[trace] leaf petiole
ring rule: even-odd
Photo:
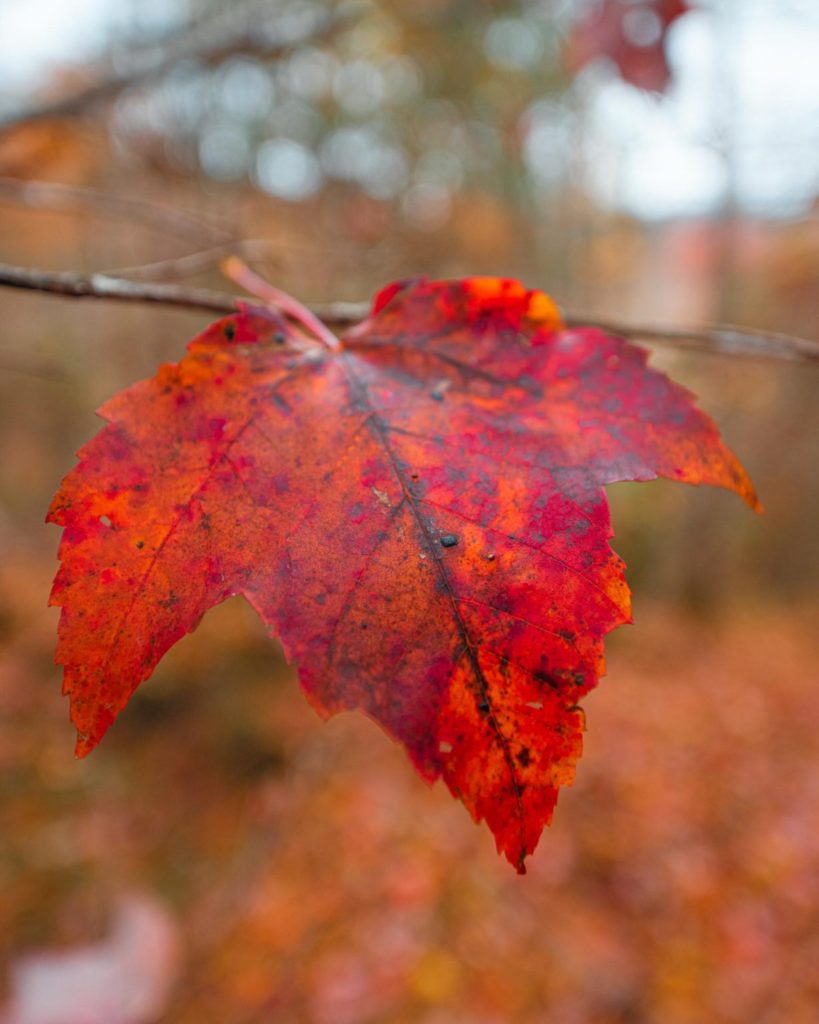
[[[337,351],[341,349],[341,342],[322,322],[319,318],[300,302],[285,292],[278,289],[255,272],[236,256],[229,256],[221,262],[220,267],[225,276],[251,294],[266,301],[279,311],[304,327],[318,340],[330,350]]]

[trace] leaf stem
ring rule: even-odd
[[[222,270],[227,277],[250,293],[274,306],[278,311],[285,314],[308,330],[330,350],[339,350],[341,345],[339,340],[312,311],[285,292],[278,289],[252,270],[236,256],[230,256],[221,263]]]

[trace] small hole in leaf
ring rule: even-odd
[[[442,740],[439,744],[439,751],[442,753],[448,753],[452,752],[453,748],[452,744]]]
[[[445,534],[440,539],[440,543],[445,547],[452,547],[458,544],[458,539],[455,535],[451,534]]]
[[[103,525],[110,528],[112,526],[112,522],[110,518],[106,515],[99,516],[99,522]]]

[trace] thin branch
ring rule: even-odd
[[[44,292],[75,298],[105,299],[137,303],[150,303],[225,314],[233,313],[247,303],[235,296],[207,289],[191,288],[170,284],[128,281],[101,274],[83,275],[67,272],[52,272],[9,266],[0,264],[0,286]],[[569,327],[591,326],[634,340],[699,349],[712,353],[739,355],[808,362],[819,362],[819,342],[787,335],[720,326],[692,330],[642,326],[619,321],[598,321],[567,313],[564,318]],[[323,323],[340,327],[358,322],[368,315],[369,305],[357,303],[334,303],[309,307]]]
[[[174,235],[199,245],[213,246],[233,241],[233,233],[226,227],[192,212],[181,211],[172,207],[83,187],[69,186],[57,183],[0,176],[0,200],[37,208],[62,209],[73,209],[79,206],[89,208],[106,216],[127,219]]]
[[[0,264],[0,286],[44,292],[72,298],[106,299],[134,303],[150,303],[225,314],[235,313],[240,307],[238,299],[231,295],[204,288],[188,288],[172,284],[135,282],[111,277],[103,274],[82,275],[71,272],[55,272],[24,268]]]
[[[237,255],[264,263],[275,265],[280,263],[279,255],[280,245],[268,240],[247,239],[228,242],[182,256],[139,265],[120,267],[103,271],[107,276],[143,280],[173,280],[187,277],[219,266],[226,256]]]
[[[324,323],[333,327],[342,328],[359,323],[369,315],[371,308],[371,304],[367,302],[330,302],[332,303],[315,304],[310,307],[313,313]]]
[[[111,276],[137,277],[143,279],[170,273],[180,276],[217,266],[224,255],[233,253],[268,263],[282,247],[294,252],[314,253],[317,246],[289,239],[285,241],[245,239],[236,236],[234,228],[225,221],[190,210],[181,210],[145,199],[133,198],[92,188],[39,180],[30,180],[0,175],[0,202],[40,209],[72,210],[78,206],[100,215],[140,224],[183,239],[200,247],[197,251],[188,255],[152,263],[113,268],[100,271]],[[321,252],[350,260],[349,246],[332,246],[322,239]],[[384,259],[384,248],[355,254],[358,260],[378,261]]]
[[[795,361],[819,361],[819,341],[813,340],[776,332],[769,332],[731,325],[717,324],[701,328],[682,328],[641,325],[619,321],[602,321],[573,314],[564,313],[564,321],[568,327],[595,327],[608,333],[622,336],[634,341],[643,341],[648,343],[697,349],[716,354],[739,355],[750,357],[773,358]]]
[[[180,62],[193,60],[206,65],[215,65],[237,54],[251,54],[270,60],[281,58],[300,46],[325,40],[350,21],[342,15],[333,14],[320,18],[314,26],[298,38],[278,41],[268,35],[256,17],[248,17],[248,26],[237,31],[232,23],[235,12],[230,10],[224,16],[211,18],[155,44],[136,48],[118,55],[118,61],[104,68],[96,81],[75,93],[0,116],[0,132],[21,124],[43,119],[76,116],[130,88],[141,86],[159,78]]]
[[[0,357],[0,372],[7,373],[13,373],[57,383],[67,383],[69,378],[63,367],[51,362],[34,359],[20,353],[12,353],[6,356]]]

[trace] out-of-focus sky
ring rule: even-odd
[[[740,209],[759,216],[790,217],[806,213],[819,189],[819,4],[814,0],[704,0],[670,28],[669,55],[674,77],[668,95],[659,97],[628,86],[599,64],[582,72],[573,86],[587,115],[582,140],[590,190],[602,205],[648,219],[707,215],[721,208],[730,189]],[[0,110],[14,109],[45,84],[55,69],[93,58],[121,31],[159,32],[187,15],[186,0],[145,0],[134,7],[111,0],[0,0]],[[528,31],[523,4],[515,18],[505,13],[488,26],[484,49],[490,57],[523,67],[540,58],[544,45],[536,30]],[[551,102],[542,116],[531,117],[523,155],[535,185],[550,182],[549,152],[561,130]],[[257,174],[257,184],[285,198],[304,198],[305,167],[311,158],[299,143],[284,138],[273,141],[283,174],[295,154],[299,187],[293,195],[271,175]]]
[[[620,202],[630,211],[646,217],[707,214],[720,206],[726,186],[726,168],[719,149],[732,146],[737,199],[743,208],[760,215],[787,216],[802,213],[819,188],[819,4],[812,0],[712,0],[709,8],[690,12],[670,28],[669,57],[674,76],[668,97],[660,99],[614,81],[596,90],[593,134],[598,145],[618,152],[616,179],[607,175],[602,154],[596,181],[599,195],[611,205]]]

